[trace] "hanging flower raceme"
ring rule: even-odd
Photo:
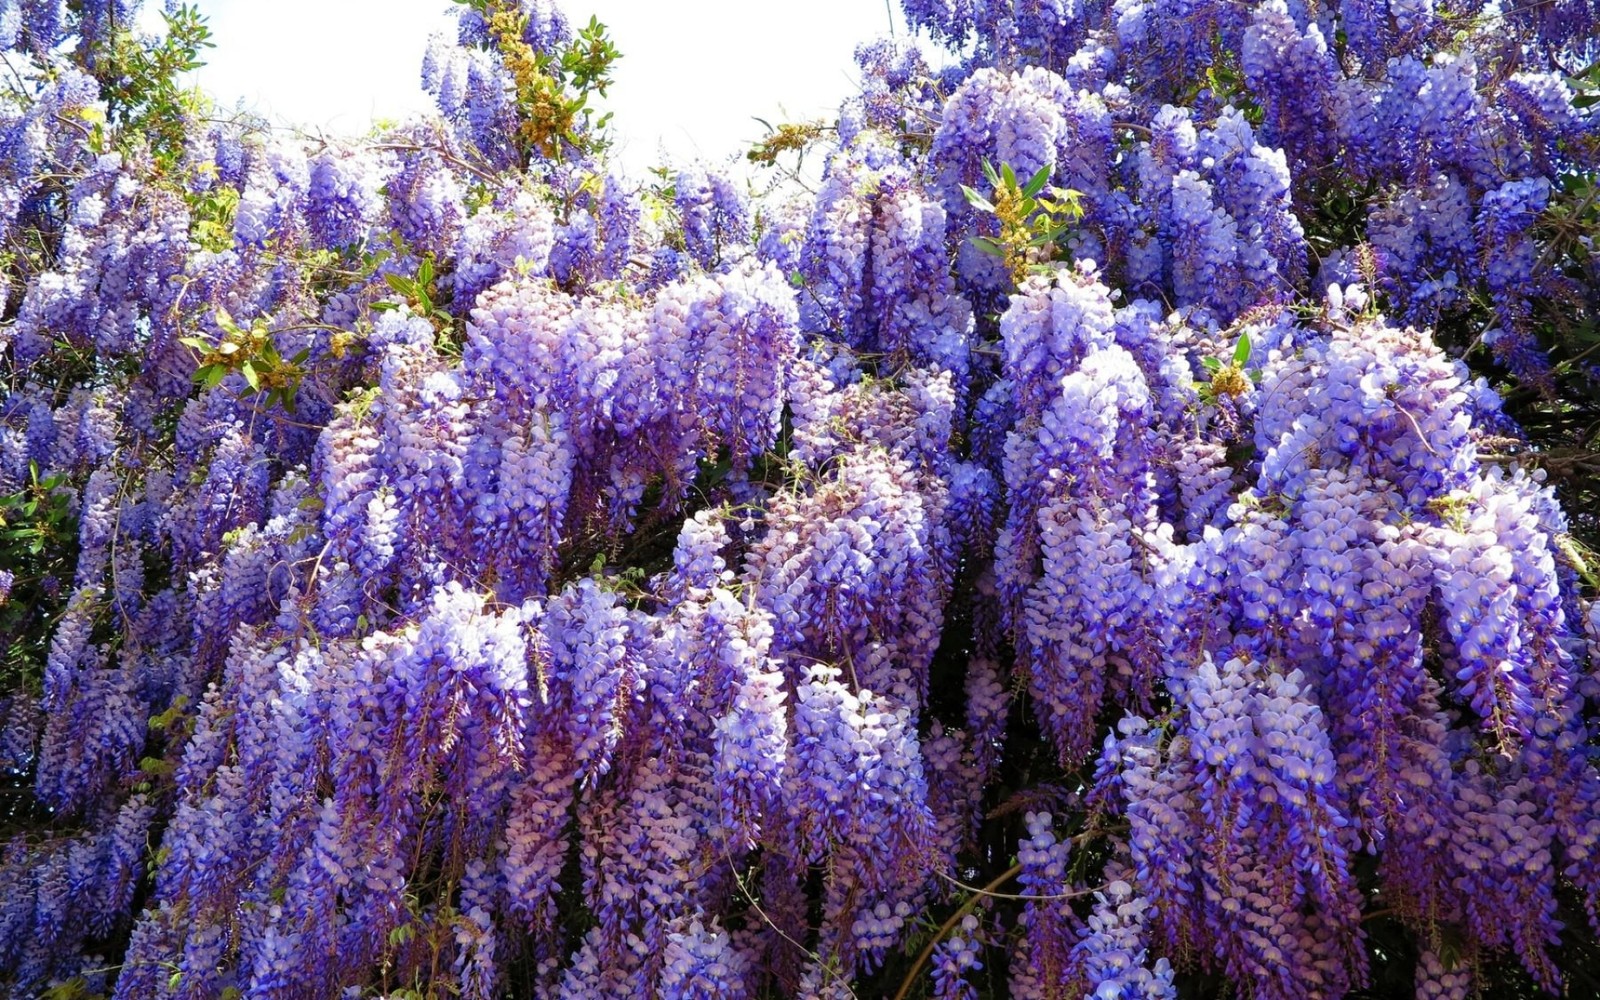
[[[996,546],[996,567],[1015,641],[1043,719],[1063,760],[1080,758],[1093,745],[1095,716],[1106,693],[1140,699],[1149,695],[1159,644],[1150,609],[1156,598],[1147,579],[1151,568],[1143,535],[1156,530],[1152,465],[1157,449],[1149,383],[1134,356],[1120,346],[1108,290],[1089,273],[1061,273],[1054,282],[1034,278],[1016,297],[1001,322],[1007,374],[1021,419],[1007,438],[1003,470],[1010,497],[1010,514]]]
[[[972,317],[972,307],[956,294],[946,258],[947,210],[921,184],[902,157],[877,133],[868,131],[834,154],[808,227],[799,269],[808,291],[801,301],[801,325],[808,332],[830,335],[860,351],[885,354],[892,365],[903,359],[943,366],[965,384]]]
[[[0,0],[0,474],[0,993],[174,1000],[526,995],[541,998],[1166,997],[1227,991],[1264,1000],[1326,1000],[1413,984],[1419,997],[1577,990],[1600,916],[1599,624],[1584,508],[1560,506],[1584,461],[1544,444],[1584,424],[1589,359],[1569,349],[1593,321],[1594,111],[1590,0],[1480,10],[1427,3],[903,0],[907,23],[951,54],[899,39],[859,48],[863,87],[830,123],[776,127],[754,162],[818,148],[819,184],[779,186],[780,205],[722,171],[674,164],[641,184],[606,156],[609,41],[540,0],[469,2],[422,68],[441,115],[336,143],[212,119],[172,79],[190,27],[155,40],[128,32],[137,3]]]
[[[1570,837],[1586,871],[1588,832],[1559,818],[1593,793],[1593,763],[1568,753],[1577,716],[1549,710],[1572,697],[1564,647],[1553,641],[1558,581],[1548,550],[1530,529],[1537,516],[1525,485],[1479,469],[1461,371],[1410,333],[1364,322],[1269,361],[1253,417],[1262,480],[1230,511],[1231,526],[1196,543],[1187,607],[1168,634],[1179,652],[1168,685],[1190,714],[1167,751],[1189,744],[1198,770],[1174,787],[1154,743],[1140,736],[1118,750],[1140,791],[1195,786],[1199,797],[1185,802],[1215,831],[1197,856],[1171,836],[1172,819],[1130,794],[1135,862],[1158,894],[1190,891],[1168,873],[1198,872],[1208,897],[1219,902],[1266,877],[1266,854],[1300,844],[1268,867],[1281,874],[1253,889],[1244,910],[1277,924],[1313,905],[1318,918],[1297,930],[1299,953],[1230,929],[1230,919],[1168,932],[1176,942],[1209,933],[1236,973],[1283,995],[1335,995],[1364,974],[1354,945],[1358,918],[1349,860],[1361,837],[1385,847],[1384,889],[1422,912],[1449,913],[1489,948],[1513,948],[1532,974],[1548,981],[1552,900],[1545,859],[1559,837]],[[1500,845],[1484,852],[1442,848],[1459,836],[1459,822],[1485,824],[1474,842],[1493,829]],[[1542,809],[1526,796],[1555,768],[1571,790]],[[1486,898],[1524,915],[1517,935],[1487,923]],[[1440,709],[1446,695],[1471,708],[1459,723]],[[1480,768],[1473,748],[1505,760],[1503,771]]]

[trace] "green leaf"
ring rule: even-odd
[[[202,368],[198,374],[202,388],[208,389],[216,387],[223,379],[227,371],[226,367],[222,365],[210,365]]]
[[[1051,173],[1050,166],[1046,165],[1037,172],[1022,189],[1023,196],[1031,198],[1037,195],[1048,181]]]
[[[1011,165],[1003,162],[1000,169],[1002,178],[1009,189],[1017,189],[1018,183],[1014,170]]]
[[[1002,246],[995,240],[989,237],[979,236],[972,238],[972,243],[981,251],[993,255],[1003,257],[1005,252]]]
[[[148,721],[149,728],[156,731],[164,730],[171,726],[181,715],[188,702],[187,696],[178,695],[167,709],[158,715],[151,717]]]
[[[252,391],[260,392],[260,382],[258,374],[252,361],[246,360],[241,367],[241,372]]]
[[[1247,333],[1241,333],[1240,337],[1233,356],[1233,364],[1241,368],[1248,360],[1251,354],[1251,343]]]
[[[992,214],[996,211],[995,206],[979,192],[968,186],[962,184],[961,189],[968,203],[979,210]]]
[[[1223,366],[1219,358],[1207,356],[1201,359],[1202,366],[1208,371],[1214,373],[1220,371]]]
[[[408,299],[415,296],[415,283],[409,279],[397,274],[389,273],[384,275],[385,280],[391,289]]]
[[[176,766],[167,761],[156,758],[146,757],[139,762],[139,771],[153,777],[160,777],[168,775],[174,772]]]

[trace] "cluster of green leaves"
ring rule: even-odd
[[[1192,75],[1183,87],[1179,88],[1170,102],[1181,107],[1206,107],[1219,108],[1231,106],[1239,110],[1252,126],[1260,126],[1264,119],[1263,110],[1248,86],[1240,61],[1239,54],[1230,49],[1220,31],[1213,31],[1208,40],[1210,57],[1204,71]]]
[[[214,184],[192,194],[188,199],[191,220],[190,237],[207,252],[218,253],[231,249],[233,243],[233,232],[240,195],[236,188],[223,184]]]
[[[1197,386],[1202,403],[1213,404],[1222,396],[1239,396],[1248,391],[1260,378],[1260,371],[1247,371],[1245,366],[1251,356],[1252,346],[1248,333],[1241,331],[1231,358],[1227,361],[1212,355],[1201,359],[1202,366],[1210,375],[1210,380]]]
[[[251,394],[261,394],[264,406],[280,405],[288,412],[294,412],[296,395],[305,376],[310,350],[303,349],[287,360],[281,356],[265,318],[257,317],[248,327],[240,326],[225,309],[218,308],[215,319],[223,335],[218,341],[201,335],[180,338],[179,342],[199,353],[195,379],[204,388],[215,387],[231,372],[238,372],[243,378]]]
[[[963,184],[962,190],[969,204],[979,211],[994,216],[998,223],[999,237],[975,236],[971,241],[981,251],[1001,258],[1015,283],[1020,284],[1028,274],[1049,271],[1062,243],[1083,214],[1079,192],[1051,186],[1048,197],[1043,196],[1052,170],[1049,166],[1042,167],[1025,184],[1020,182],[1012,166],[1003,162],[998,169],[986,159],[982,168],[993,193],[988,197]]]
[[[0,496],[0,562],[9,567],[18,565],[27,558],[42,556],[63,533],[75,533],[69,492],[61,488],[66,485],[64,475],[58,473],[41,479],[37,463],[30,463],[30,482],[19,491]]]
[[[221,337],[200,333],[179,338],[179,342],[192,350],[196,366],[193,378],[201,390],[213,388],[235,371],[243,378],[246,397],[253,397],[261,408],[281,407],[286,413],[295,414],[301,386],[315,371],[312,348],[305,347],[286,358],[278,345],[278,334],[262,316],[243,326],[224,308],[213,314]],[[303,294],[324,302],[333,291],[369,280],[395,252],[405,253],[396,234],[396,251],[384,247],[364,252],[296,249],[287,256],[304,284]],[[459,322],[440,299],[432,257],[425,257],[414,277],[386,273],[386,282],[400,297],[400,301],[381,301],[371,306],[376,312],[408,306],[438,328],[440,349],[459,352]],[[199,243],[215,240],[219,248],[232,246],[231,215],[239,193],[221,184],[198,199],[210,209],[195,214],[190,233]],[[326,333],[324,360],[342,361],[363,338],[362,327],[352,330],[312,325]]]
[[[604,131],[612,116],[610,112],[597,115],[590,103],[595,96],[604,97],[612,81],[612,66],[621,56],[607,35],[605,25],[593,17],[560,52],[540,52],[525,40],[528,18],[513,0],[454,0],[480,14],[488,24],[493,47],[497,49],[513,79],[522,122],[521,137],[524,152],[559,160],[568,146],[584,156],[601,153],[610,145]]]
[[[0,568],[14,574],[9,594],[0,605],[0,642],[4,642],[4,655],[0,662],[0,690],[13,690],[36,685],[48,648],[47,637],[61,594],[70,587],[77,561],[78,526],[71,487],[63,473],[42,476],[36,463],[30,463],[29,481],[11,493],[0,495]]]
[[[561,82],[581,95],[593,93],[604,96],[611,81],[611,66],[621,55],[607,36],[605,25],[592,15],[589,23],[579,31],[575,40],[560,54],[559,69]],[[609,121],[610,115],[602,116]]]
[[[48,987],[41,996],[41,1000],[100,1000],[105,995],[91,991],[87,977],[80,975],[65,980]]]
[[[436,329],[436,347],[444,353],[459,354],[464,333],[459,328],[462,324],[450,310],[439,289],[434,258],[425,254],[414,276],[386,272],[383,280],[400,297],[400,301],[381,301],[371,306],[376,312],[389,311],[405,306],[415,315],[427,319]]]
[[[205,108],[205,98],[197,89],[181,87],[180,78],[204,65],[200,54],[213,46],[209,27],[197,8],[184,4],[164,13],[166,33],[155,37],[141,37],[126,28],[117,29],[90,61],[105,97],[109,122],[119,136],[146,141],[157,161],[170,167],[183,157],[187,122]]]
[[[1568,82],[1574,93],[1573,106],[1581,111],[1600,104],[1600,60],[1597,60],[1584,69],[1568,78]]]
[[[796,123],[782,122],[775,126],[764,119],[755,119],[768,130],[768,135],[753,145],[745,155],[750,162],[767,166],[775,166],[780,155],[793,151],[803,157],[805,152],[823,137],[830,127],[820,120]]]

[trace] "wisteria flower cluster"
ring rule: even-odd
[[[735,173],[689,163],[644,182],[615,171],[586,97],[603,91],[608,42],[544,0],[461,0],[457,37],[433,40],[421,76],[439,111],[351,142],[311,141],[216,115],[170,76],[198,53],[194,12],[170,12],[166,39],[131,34],[138,2],[0,1],[0,333],[0,995],[64,999],[422,998],[1116,998],[1576,995],[1594,982],[1600,915],[1600,583],[1575,510],[1527,436],[1505,398],[1552,398],[1594,362],[1551,349],[1552,310],[1593,321],[1600,115],[1584,80],[1600,18],[1590,0],[1518,5],[1190,0],[902,0],[914,36],[861,47],[862,92],[841,108],[817,191],[763,201]]]

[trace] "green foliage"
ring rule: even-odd
[[[969,204],[979,211],[994,216],[998,223],[999,237],[977,236],[972,238],[973,244],[984,252],[1001,258],[1015,283],[1020,285],[1028,274],[1050,270],[1060,244],[1083,214],[1079,192],[1051,186],[1050,197],[1042,196],[1052,169],[1044,166],[1024,184],[1020,183],[1011,165],[1003,162],[998,170],[986,159],[982,168],[993,192],[990,198],[963,184],[962,190]]]
[[[1249,89],[1240,63],[1239,54],[1231,49],[1220,32],[1213,32],[1210,38],[1210,59],[1203,72],[1193,75],[1171,103],[1184,107],[1209,106],[1220,109],[1229,106],[1238,109],[1252,126],[1260,126],[1264,118],[1263,109]]]
[[[176,765],[161,759],[150,757],[144,757],[139,764],[139,772],[153,779],[169,776],[176,770]]]
[[[0,497],[0,562],[9,567],[21,565],[31,559],[36,560],[56,548],[63,539],[75,537],[76,528],[64,475],[58,473],[40,480],[37,463],[30,463],[30,482],[20,490]]]
[[[462,332],[458,328],[457,319],[441,301],[434,261],[432,255],[423,257],[415,275],[411,277],[395,273],[386,273],[383,280],[401,298],[399,302],[390,301],[375,303],[372,308],[377,311],[387,311],[406,306],[415,315],[427,320],[437,329],[436,347],[446,354],[459,354]]]
[[[159,162],[171,167],[183,156],[187,121],[204,107],[204,99],[197,91],[181,88],[178,78],[203,66],[202,50],[213,47],[210,29],[196,7],[184,4],[165,14],[166,34],[158,38],[140,38],[127,29],[118,29],[92,62],[107,103],[109,123],[119,135],[128,139],[143,138]]]
[[[490,36],[514,79],[522,122],[520,137],[525,155],[535,153],[551,159],[561,159],[567,146],[577,151],[580,156],[598,154],[610,145],[603,132],[612,117],[609,112],[597,116],[590,103],[592,97],[605,95],[612,81],[611,68],[620,57],[603,24],[594,17],[563,50],[554,53],[537,51],[525,40],[527,17],[512,0],[453,0],[480,14],[488,24]]]
[[[582,95],[593,93],[604,96],[611,81],[610,66],[620,57],[620,53],[613,45],[605,33],[605,26],[592,15],[589,23],[581,30],[573,43],[560,54],[561,81]]]
[[[1202,366],[1211,376],[1209,382],[1202,383],[1198,388],[1198,394],[1203,404],[1212,405],[1222,396],[1236,397],[1247,393],[1259,378],[1259,371],[1247,371],[1245,367],[1251,355],[1252,345],[1247,332],[1241,332],[1231,358],[1226,362],[1214,356],[1208,356],[1201,359]]]
[[[1573,106],[1581,111],[1600,103],[1600,61],[1596,61],[1578,73],[1568,78],[1568,82],[1574,91]]]
[[[451,322],[454,318],[435,302],[438,291],[435,281],[435,268],[432,256],[426,256],[422,260],[414,277],[391,273],[384,275],[385,281],[391,289],[401,296],[404,301],[416,314],[436,321]],[[395,308],[395,303],[380,303],[378,308]]]
[[[14,492],[0,496],[0,567],[15,575],[8,598],[0,603],[0,642],[4,643],[4,657],[0,661],[0,691],[36,685],[48,648],[46,623],[53,619],[64,589],[70,585],[77,561],[78,529],[71,488],[61,473],[41,477],[37,464],[30,463],[30,480]]]
[[[746,155],[747,159],[754,163],[769,166],[775,165],[780,155],[792,151],[803,157],[805,152],[821,139],[830,126],[820,121],[793,123],[781,123],[775,126],[760,118],[755,119],[768,129],[768,135],[753,145]]]
[[[198,352],[199,359],[194,379],[204,388],[216,387],[229,373],[237,372],[242,376],[251,394],[260,394],[264,406],[280,405],[287,411],[294,412],[296,394],[305,376],[309,349],[303,349],[287,360],[280,355],[265,319],[257,317],[248,328],[239,326],[225,309],[218,308],[216,319],[223,332],[222,339],[214,342],[204,335],[179,338],[182,344]]]
[[[1213,58],[1202,79],[1214,102],[1219,106],[1231,105],[1237,108],[1251,125],[1259,127],[1263,123],[1264,115],[1262,109],[1248,89],[1237,55],[1223,46],[1220,38],[1215,38]]]
[[[76,976],[46,988],[41,996],[41,1000],[100,1000],[104,995],[90,990],[87,979],[82,976]]]
[[[174,698],[172,702],[165,711],[149,719],[148,725],[151,730],[157,732],[164,732],[172,728],[178,723],[184,721],[187,717],[185,713],[190,701],[187,695],[180,695]]]
[[[1379,291],[1373,285],[1375,277],[1364,264],[1369,261],[1375,268],[1375,262],[1365,241],[1369,207],[1378,195],[1374,185],[1335,173],[1321,179],[1314,195],[1303,199],[1311,204],[1303,217],[1304,234],[1309,249],[1319,260],[1349,246],[1367,251],[1367,262],[1357,262],[1363,271],[1363,279],[1374,292]]]
[[[240,196],[237,188],[218,184],[190,196],[191,237],[200,247],[210,252],[219,253],[230,249],[233,244],[233,229]]]

